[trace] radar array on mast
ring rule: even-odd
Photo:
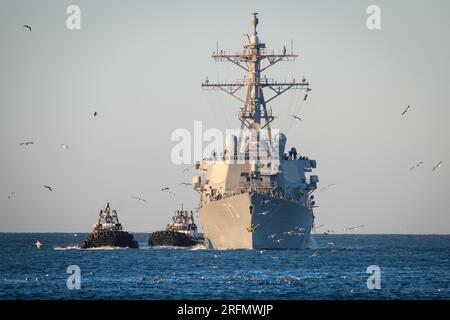
[[[260,42],[257,31],[257,27],[259,20],[256,13],[252,13],[252,19],[253,31],[252,35],[247,35],[248,41],[245,45],[242,53],[232,54],[228,54],[221,50],[213,53],[212,56],[216,61],[228,61],[245,70],[249,75],[248,79],[244,78],[233,83],[212,83],[208,80],[201,84],[203,89],[221,90],[235,98],[244,104],[239,115],[239,119],[241,122],[241,129],[245,128],[261,130],[267,127],[270,137],[270,124],[275,118],[267,108],[267,104],[290,89],[304,89],[309,90],[309,84],[305,78],[299,82],[294,79],[290,82],[278,82],[274,79],[265,77],[261,77],[261,73],[281,61],[293,61],[299,56],[293,53],[291,46],[291,53],[287,53],[285,45],[281,53],[275,53],[274,50],[267,51],[265,43]],[[246,86],[247,90],[245,99],[240,97],[237,93]],[[265,99],[263,89],[270,89],[271,96]],[[264,119],[264,124],[261,123],[261,118]]]

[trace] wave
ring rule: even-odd
[[[189,250],[193,251],[202,250],[208,250],[208,247],[205,245],[201,244],[197,244],[197,245],[190,247],[169,246],[157,246],[149,247],[149,249],[157,249],[155,250],[162,249],[166,249],[185,250]]]
[[[127,249],[129,248],[117,247],[107,246],[88,248],[84,249],[78,246],[62,246],[60,247],[55,247],[54,250],[58,250],[62,251],[67,250],[84,250],[88,251],[107,250],[122,250]]]

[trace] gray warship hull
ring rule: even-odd
[[[304,249],[308,244],[314,218],[311,209],[298,203],[279,198],[269,197],[256,193],[245,193],[205,204],[199,211],[202,222],[205,239],[210,247],[216,249]],[[253,233],[247,230],[248,226],[253,226]],[[253,213],[248,209],[253,205]]]

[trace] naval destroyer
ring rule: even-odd
[[[299,55],[287,51],[285,46],[280,52],[266,49],[257,32],[258,20],[257,13],[252,13],[253,29],[242,51],[236,54],[229,54],[222,50],[213,52],[212,57],[217,61],[228,61],[245,70],[248,74],[243,79],[235,82],[211,83],[208,79],[201,85],[205,89],[220,90],[241,101],[242,106],[237,116],[241,127],[232,134],[227,134],[225,151],[218,155],[215,151],[210,158],[205,158],[196,164],[199,174],[192,179],[195,190],[200,194],[199,214],[203,229],[205,240],[210,248],[219,249],[301,249],[307,246],[314,220],[313,209],[315,205],[313,192],[317,188],[318,176],[310,174],[316,166],[316,161],[298,153],[294,146],[285,153],[287,139],[286,135],[271,127],[275,118],[269,105],[271,101],[290,89],[306,90],[304,101],[310,89],[306,79],[279,82],[262,74],[269,68],[282,61],[293,61]],[[238,93],[244,91],[244,98]]]

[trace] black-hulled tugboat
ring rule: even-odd
[[[165,230],[150,233],[148,242],[149,246],[169,246],[188,247],[205,243],[202,235],[198,233],[197,226],[194,221],[194,216],[192,211],[184,210],[182,206],[181,210],[176,210],[174,216],[172,217],[173,223],[168,224]]]
[[[122,226],[119,222],[117,211],[110,209],[109,203],[107,203],[106,209],[100,210],[98,222],[94,226],[93,231],[88,236],[85,241],[81,244],[81,248],[86,249],[86,248],[103,247],[120,247],[139,248],[138,242],[134,239],[133,235],[122,230]]]

